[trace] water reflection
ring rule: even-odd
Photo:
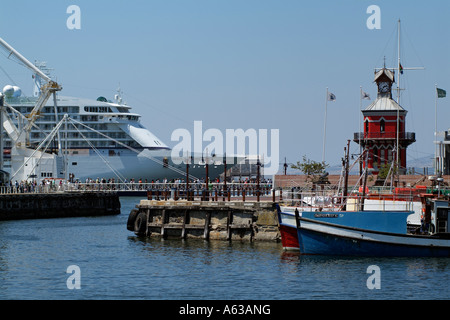
[[[297,264],[299,263],[301,259],[301,255],[299,251],[287,251],[283,250],[281,253],[281,258],[280,256],[281,262],[290,264],[293,263]]]

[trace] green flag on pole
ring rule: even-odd
[[[438,88],[437,89],[437,94],[438,98],[442,98],[446,97],[446,91],[442,89]]]

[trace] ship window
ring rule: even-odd
[[[121,107],[117,107],[118,112],[124,113],[128,113],[129,112],[127,108]]]
[[[84,111],[89,112],[94,112],[107,113],[107,112],[111,113],[112,111],[113,110],[109,107],[104,106],[99,107],[91,106],[85,106],[84,109]]]
[[[77,165],[77,162],[72,162],[72,165],[75,166]]]

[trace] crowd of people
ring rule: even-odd
[[[1,186],[1,193],[16,193],[53,192],[71,190],[109,190],[113,191],[128,190],[166,190],[170,189],[185,190],[187,185],[186,180],[182,178],[168,180],[167,178],[151,180],[145,179],[137,179],[133,178],[121,180],[112,178],[108,179],[104,178],[87,178],[83,183],[79,180],[49,179],[44,179],[38,182],[34,179],[31,181],[11,181]],[[250,179],[247,178],[227,181],[227,189],[245,189],[254,188],[257,183],[256,179]],[[205,178],[189,180],[189,189],[198,190],[205,189]],[[209,181],[207,185],[209,190],[223,188],[224,183],[218,178]],[[260,187],[267,189],[272,187],[272,179],[261,179],[259,183]]]
[[[159,190],[176,188],[175,189],[185,190],[187,184],[185,178],[172,179],[168,180],[168,178],[151,180],[145,179],[139,179],[131,178],[130,180],[126,179],[122,180],[98,178],[96,179],[87,178],[84,183],[85,186],[89,188],[98,188],[103,189],[105,188],[115,190]],[[231,187],[236,187],[255,186],[257,183],[256,179],[247,179],[227,181],[227,185]],[[199,190],[204,188],[206,179],[204,178],[189,180],[189,188]],[[218,178],[213,180],[209,179],[208,188],[211,189],[223,185],[223,181]],[[272,179],[260,179],[260,186],[272,187]],[[76,185],[81,183],[79,181],[75,181]]]

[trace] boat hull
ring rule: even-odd
[[[282,244],[283,249],[287,251],[299,251],[299,245],[297,229],[288,226],[282,225],[280,225],[280,232]]]
[[[331,224],[304,218],[299,218],[299,226],[297,230],[299,242],[299,247],[302,254],[329,255],[362,256],[405,257],[450,257],[450,237],[446,234],[442,236],[428,236],[399,234],[367,230]]]
[[[296,224],[296,218],[294,212],[295,208],[287,207],[281,207],[277,204],[277,211],[279,226],[279,228],[283,249],[287,251],[299,251],[299,244],[297,231]]]
[[[374,231],[381,231],[395,233],[402,233],[406,234],[406,218],[412,212],[408,211],[331,211],[327,212],[319,211],[303,211],[302,208],[297,208],[298,212],[296,218],[295,207],[282,207],[278,206],[277,211],[279,222],[279,227],[283,248],[286,250],[301,250],[299,244],[299,240],[297,232],[298,223],[296,222],[299,217],[303,217],[317,221],[326,222],[350,227],[368,229]]]

